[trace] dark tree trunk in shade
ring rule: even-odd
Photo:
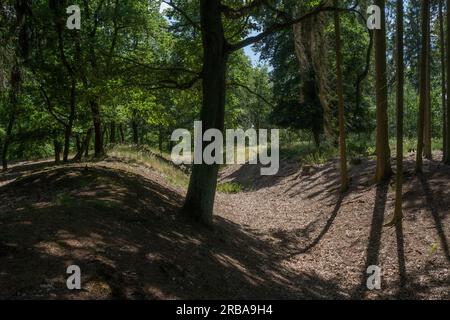
[[[375,68],[376,106],[376,121],[377,125],[376,140],[376,154],[377,160],[376,173],[375,182],[380,182],[389,178],[392,173],[390,161],[390,152],[388,130],[388,113],[387,115],[388,105],[387,76],[386,47],[386,32],[385,9],[385,0],[376,0],[374,4],[379,6],[381,10],[381,29],[375,29],[374,32],[375,56]]]
[[[228,54],[225,48],[225,39],[221,16],[221,2],[218,0],[200,0],[200,9],[203,51],[203,65],[202,98],[201,119],[203,126],[203,132],[212,128],[223,130],[224,126],[224,117],[226,82],[226,70]],[[207,225],[212,225],[212,217],[219,165],[194,164],[193,166],[187,194],[183,208],[183,212],[195,220]]]
[[[53,142],[54,146],[54,150],[55,164],[59,164],[61,160],[61,153],[62,147],[60,142],[58,139],[57,133],[55,131],[54,133],[54,137]]]
[[[124,132],[123,125],[122,122],[119,126],[120,138],[121,143],[124,143],[125,141],[125,137]]]
[[[101,123],[100,108],[97,102],[95,101],[91,101],[90,105],[93,118],[94,134],[94,155],[96,158],[104,155],[103,142],[103,136]]]
[[[346,192],[349,186],[349,182],[347,164],[346,142],[345,119],[344,97],[343,78],[342,65],[341,42],[341,38],[340,17],[339,12],[335,11],[334,16],[335,35],[336,47],[335,49],[336,53],[337,93],[338,99],[339,141],[340,161],[341,191]],[[338,8],[338,1],[334,0],[334,6]]]
[[[425,126],[426,106],[428,102],[428,96],[427,92],[428,88],[427,84],[428,76],[427,76],[429,48],[428,44],[429,42],[429,28],[430,6],[430,0],[423,0],[422,3],[421,13],[422,33],[422,45],[420,59],[420,100],[419,109],[417,143],[416,165],[415,170],[417,172],[421,172],[423,166],[424,136]]]
[[[447,91],[450,87],[449,81],[450,77],[450,14],[449,10],[450,6],[450,0],[447,0],[447,24],[446,37],[447,41],[446,52],[446,75]],[[446,140],[446,146],[444,156],[444,163],[450,164],[450,99],[447,99],[446,104],[446,137],[445,142]]]
[[[116,142],[116,125],[114,121],[112,121],[110,125],[110,142],[111,144],[115,144]]]
[[[397,115],[397,141],[396,178],[395,201],[395,209],[392,224],[396,224],[400,222],[402,218],[402,214],[403,172],[403,138],[404,116],[404,39],[403,41],[404,33],[403,21],[404,9],[403,0],[397,0],[396,9],[397,13],[396,24],[396,67],[397,89],[396,95]]]
[[[439,41],[440,45],[441,67],[441,92],[442,106],[443,124],[442,133],[443,139],[443,151],[444,155],[446,154],[447,142],[447,118],[446,113],[447,115],[446,104],[446,61],[445,52],[446,48],[445,37],[445,25],[443,13],[443,0],[439,0]]]
[[[140,144],[139,143],[139,138],[138,125],[136,121],[134,119],[132,122],[133,141],[133,143],[136,145]]]

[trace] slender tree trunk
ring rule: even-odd
[[[88,158],[89,157],[90,145],[92,138],[92,129],[89,129],[86,139],[86,146],[84,154],[85,152],[85,158]]]
[[[133,139],[133,143],[136,145],[140,144],[139,143],[139,138],[138,125],[136,121],[134,119],[132,122]]]
[[[447,137],[446,104],[446,66],[445,47],[446,49],[445,39],[443,9],[443,0],[439,0],[439,9],[440,41],[441,68],[441,95],[442,103],[443,125],[443,153],[446,154],[447,142]]]
[[[403,169],[403,143],[404,111],[404,32],[403,22],[404,10],[403,0],[397,0],[396,11],[397,11],[396,26],[397,32],[396,41],[397,39],[396,48],[396,67],[397,89],[396,95],[397,113],[397,139],[396,180],[395,203],[395,209],[392,224],[396,224],[401,221],[402,217]]]
[[[72,75],[71,85],[70,102],[70,111],[69,115],[68,124],[66,128],[65,129],[65,136],[64,147],[63,160],[65,163],[68,162],[68,158],[70,149],[70,139],[72,135],[73,125],[75,119],[76,113],[76,81],[74,77],[74,75]]]
[[[341,45],[341,38],[340,21],[339,12],[335,11],[334,14],[335,38],[336,44],[336,59],[337,87],[339,122],[339,138],[340,160],[341,189],[344,192],[348,190],[349,184],[347,165],[346,140],[345,123],[344,95],[343,86],[342,64]],[[338,8],[338,1],[334,0],[334,6]]]
[[[116,142],[116,125],[114,121],[112,121],[110,125],[110,142],[111,144],[115,144]]]
[[[431,63],[430,54],[431,50],[430,43],[430,37],[429,35],[427,41],[428,51],[428,55],[426,71],[427,78],[426,85],[426,101],[424,117],[424,158],[431,160],[432,158],[432,147],[431,118],[431,107],[432,109],[431,102]],[[428,34],[430,34],[430,29],[428,26]]]
[[[85,137],[81,145],[79,146],[78,151],[76,155],[73,160],[76,161],[80,161],[82,158],[84,153],[86,157],[88,157],[89,145],[92,135],[92,128],[89,128],[87,132]]]
[[[428,47],[429,39],[429,27],[430,5],[430,0],[422,0],[422,12],[421,16],[422,26],[422,44],[420,60],[420,99],[418,123],[417,151],[416,158],[416,172],[422,172],[423,168],[423,147],[425,123],[426,107],[428,97],[427,96],[427,69],[429,50],[429,45]]]
[[[75,137],[76,142],[76,146],[77,154],[81,153],[82,145],[82,143],[79,135],[78,133]]]
[[[61,152],[61,146],[60,142],[58,138],[58,133],[57,135],[56,129],[53,134],[54,136],[53,140],[54,146],[54,150],[55,164],[59,164],[61,160],[61,156],[60,158]]]
[[[226,82],[226,71],[228,55],[225,49],[224,31],[221,18],[221,0],[200,0],[200,6],[201,26],[203,47],[204,53],[203,57],[202,106],[201,111],[202,131],[204,132],[209,129],[214,128],[222,131],[224,127],[224,117]],[[203,163],[193,165],[189,186],[183,209],[183,212],[195,220],[200,222],[205,225],[212,225],[212,219],[219,164],[207,165]],[[203,143],[202,150],[206,147]]]
[[[8,124],[6,132],[3,143],[1,155],[2,159],[2,168],[5,172],[8,168],[7,158],[8,150],[10,143],[11,136],[17,115],[18,98],[19,94],[21,79],[21,71],[18,62],[15,62],[12,68],[11,75],[11,86],[9,100],[11,107]]]
[[[160,154],[162,154],[163,144],[163,131],[161,126],[159,126],[158,131],[158,145]]]
[[[446,72],[447,93],[450,87],[449,81],[450,77],[450,0],[447,0],[447,35],[446,58],[446,67],[447,73]],[[447,99],[446,104],[446,137],[445,142],[446,140],[446,146],[444,156],[444,163],[450,164],[450,99]]]
[[[101,123],[100,109],[98,103],[95,101],[91,101],[91,110],[93,118],[94,134],[94,155],[96,158],[100,157],[104,155],[103,142],[103,137]]]
[[[123,143],[125,142],[125,137],[124,132],[123,125],[121,122],[119,125],[120,139],[122,144]]]
[[[2,155],[2,168],[5,172],[8,168],[8,164],[7,159],[8,149],[10,144],[10,140],[12,132],[16,117],[15,112],[13,112],[10,116],[6,132],[3,143],[1,157]]]
[[[381,10],[381,29],[374,30],[375,55],[376,73],[376,120],[377,124],[376,145],[377,164],[376,171],[376,175],[375,179],[378,183],[390,177],[392,173],[390,161],[390,152],[388,132],[388,116],[387,114],[388,104],[386,54],[386,32],[385,9],[385,0],[376,0],[375,4],[379,6]]]

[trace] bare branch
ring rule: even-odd
[[[181,14],[189,23],[191,25],[195,28],[199,30],[201,29],[200,24],[189,17],[189,15],[183,10],[174,4],[172,0],[166,1],[167,0],[162,1],[162,2],[168,5]]]
[[[275,106],[264,97],[247,86],[241,83],[239,83],[235,81],[231,81],[227,83],[229,84],[227,85],[234,86],[243,88],[246,90],[250,93],[254,95],[268,105],[272,107],[274,107]]]
[[[352,8],[346,9],[347,8],[329,7],[325,7],[322,3],[322,5],[298,18],[280,23],[275,23],[271,25],[265,30],[257,35],[249,37],[237,43],[233,44],[228,44],[227,49],[228,52],[233,52],[258,42],[262,40],[268,36],[276,32],[308,19],[322,12],[331,11],[351,12],[355,12],[359,13],[356,9]]]

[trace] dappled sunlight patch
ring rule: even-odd
[[[119,251],[123,252],[134,253],[138,253],[140,251],[138,247],[133,245],[124,245],[119,248]]]
[[[145,256],[146,259],[152,262],[161,261],[164,259],[161,255],[161,254],[153,252],[149,253],[148,252]]]
[[[95,296],[104,299],[111,298],[113,292],[110,286],[106,281],[96,280],[92,280],[83,285],[83,289]]]
[[[156,286],[150,286],[152,285],[145,287],[145,290],[150,296],[151,297],[155,299],[159,299],[163,300],[170,299],[176,299],[177,297],[171,294],[167,294],[162,291],[162,289]]]
[[[66,249],[64,248],[56,242],[40,242],[33,246],[38,249],[41,253],[44,253],[53,256],[62,257],[66,255],[67,253]]]
[[[237,260],[223,253],[214,253],[213,256],[219,263],[226,267],[230,267],[247,275],[251,275],[250,273],[245,266],[244,266]]]

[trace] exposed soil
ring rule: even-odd
[[[272,177],[259,177],[259,168],[252,166],[230,166],[221,171],[221,181],[240,182],[245,190],[237,194],[217,194],[215,229],[209,230],[193,224],[178,213],[184,194],[183,190],[169,186],[161,175],[143,166],[110,159],[94,163],[55,166],[50,162],[23,163],[12,167],[8,172],[0,174],[0,299],[108,299],[112,298],[147,299],[242,299],[324,299],[375,298],[450,299],[450,257],[448,241],[450,234],[450,168],[435,162],[426,162],[424,175],[412,175],[412,155],[408,159],[404,196],[404,220],[402,226],[391,228],[382,227],[390,219],[393,209],[393,187],[388,183],[376,186],[372,182],[374,162],[367,160],[351,168],[352,187],[345,195],[340,195],[336,162],[321,166],[300,167],[296,162],[283,161],[279,175]],[[82,291],[69,291],[66,286],[66,267],[73,264],[80,266],[82,274]],[[370,264],[382,267],[382,290],[369,291],[366,286],[366,269]]]

